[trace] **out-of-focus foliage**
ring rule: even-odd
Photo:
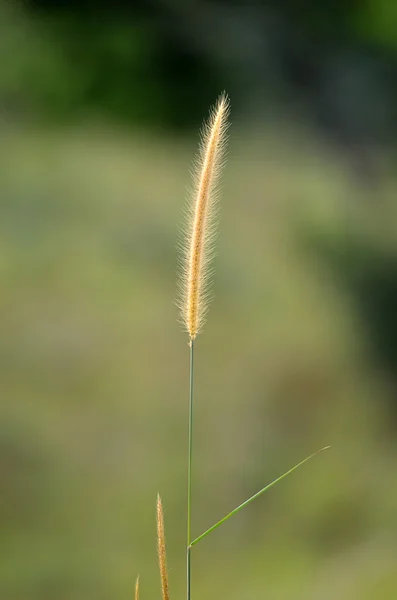
[[[0,71],[0,100],[10,108],[34,111],[48,119],[71,118],[92,111],[128,122],[180,128],[197,122],[201,116],[201,107],[209,103],[218,91],[226,88],[244,111],[251,111],[252,107],[286,109],[295,114],[308,114],[326,129],[349,143],[390,139],[397,120],[397,58],[396,9],[394,0],[330,2],[270,1],[262,5],[202,1],[191,4],[163,1],[123,3],[109,1],[100,3],[46,0],[29,2],[23,11],[21,3],[2,0],[0,30],[2,55],[10,57]]]
[[[208,92],[214,87],[215,71],[208,60],[161,22],[130,12],[104,10],[96,6],[94,11],[81,11],[81,7],[58,7],[58,11],[34,14],[18,11],[18,6],[0,4],[1,55],[9,57],[0,71],[0,101],[6,110],[40,115],[47,120],[62,120],[79,117],[92,111],[124,121],[145,124],[182,127],[196,117],[203,104],[207,105],[212,99]]]

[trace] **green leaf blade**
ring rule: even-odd
[[[274,480],[238,506],[219,521],[191,542],[190,547],[195,545],[211,533],[246,506],[285,478],[307,462],[322,452],[330,448],[330,446],[327,446],[312,454],[294,466],[282,475]]]

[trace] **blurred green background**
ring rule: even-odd
[[[393,600],[397,597],[397,207],[396,203],[397,5],[394,0],[238,3],[200,1],[104,2],[39,0],[22,3],[0,0],[0,324],[0,526],[0,598],[6,600],[103,600],[132,598],[136,573],[141,574],[142,598],[160,598],[155,542],[155,499],[159,490],[164,500],[172,599],[184,597],[188,370],[188,346],[174,305],[178,238],[190,168],[202,119],[223,88],[230,93],[232,109],[229,156],[224,178],[213,306],[206,326],[197,343],[193,531],[197,535],[268,482],[313,451],[327,444],[332,446],[197,546],[193,556],[193,598],[300,600]]]

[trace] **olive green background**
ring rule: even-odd
[[[3,87],[0,115],[0,391],[0,597],[6,600],[109,600],[133,597],[135,576],[140,573],[142,599],[161,597],[156,555],[155,502],[159,490],[164,503],[172,599],[184,597],[188,389],[188,347],[175,304],[178,237],[200,122],[224,86],[219,74],[203,93],[180,131],[172,117],[145,119],[76,100],[79,110],[45,111],[55,103],[30,92],[37,83],[28,60],[55,60],[56,51],[36,55],[33,40],[51,44],[37,33],[54,13],[22,7],[15,11],[3,6],[3,41],[20,50],[27,69],[11,91],[11,75],[16,77],[17,54],[10,53],[0,75]],[[324,133],[305,103],[305,118],[272,101],[253,105],[236,79],[230,90],[232,109],[228,159],[223,180],[213,300],[206,325],[196,344],[196,399],[194,445],[193,534],[198,535],[235,506],[310,453],[328,444],[332,447],[312,460],[193,548],[193,598],[301,600],[391,600],[396,597],[397,517],[396,447],[397,281],[395,150],[377,127],[375,137],[355,135],[346,142]],[[195,84],[181,76],[183,115],[189,115],[189,99]],[[383,37],[378,46],[393,54],[394,39]],[[59,76],[67,90],[77,74]],[[142,65],[145,82],[153,71]],[[393,136],[392,114],[385,129]],[[59,28],[67,19],[57,11]],[[171,74],[164,89],[173,89]],[[368,105],[364,94],[357,105]]]

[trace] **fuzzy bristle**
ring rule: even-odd
[[[135,600],[139,600],[139,574],[136,580],[135,587]]]
[[[160,495],[157,495],[157,542],[158,556],[160,575],[162,590],[162,596],[163,600],[169,600],[169,593],[168,574],[166,560],[165,534],[164,527],[164,521],[162,503]]]
[[[202,130],[200,147],[194,170],[194,192],[188,203],[188,220],[183,243],[184,258],[183,262],[181,311],[182,318],[191,340],[195,339],[204,322],[208,306],[210,287],[210,266],[213,256],[213,245],[216,229],[217,185],[225,155],[226,134],[228,125],[227,120],[229,113],[229,101],[226,95],[222,94],[218,100]]]

